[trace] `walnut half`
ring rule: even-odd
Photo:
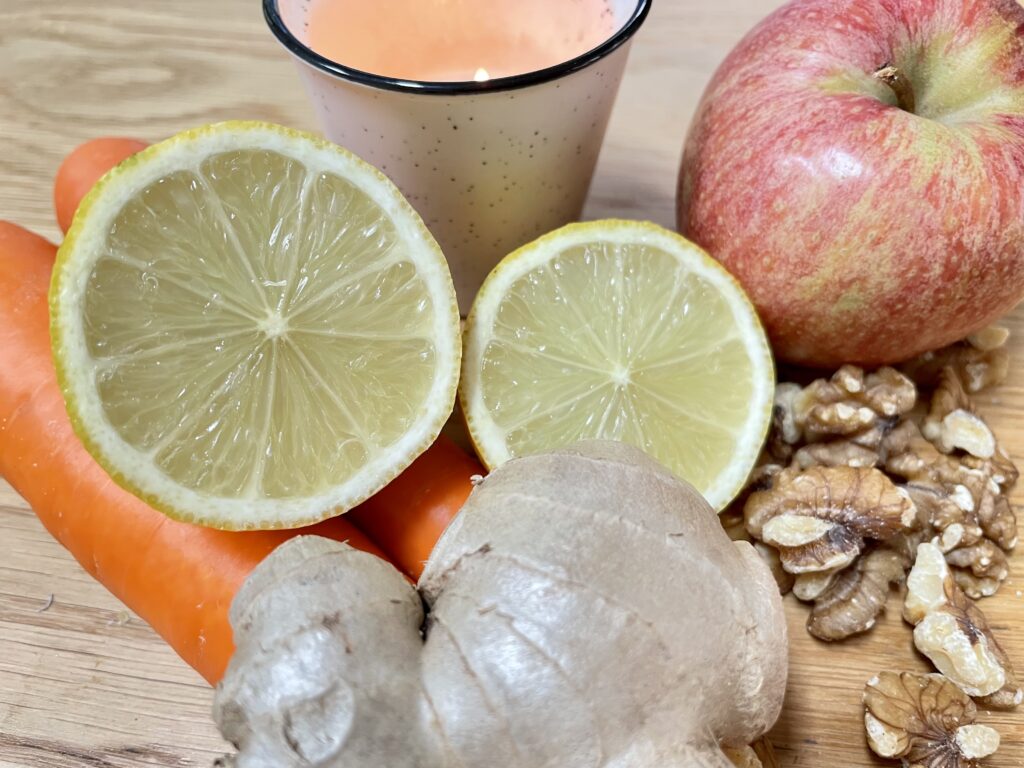
[[[807,630],[813,636],[826,641],[836,641],[867,631],[873,627],[879,615],[884,609],[892,585],[903,583],[907,562],[901,554],[887,547],[881,546],[866,552],[852,565],[835,575],[828,587],[817,597],[807,621]]]
[[[900,366],[900,370],[917,383],[921,388],[938,386],[943,370],[951,367],[963,382],[968,392],[975,393],[1001,384],[1007,378],[1009,367],[1009,356],[1005,346],[1009,334],[1006,329],[994,326],[974,334],[964,341],[933,352],[928,352]]]
[[[745,746],[740,748],[733,748],[727,747],[723,748],[723,752],[733,765],[737,768],[763,768],[763,765],[753,748],[750,746]]]
[[[978,458],[991,459],[996,451],[996,440],[989,427],[976,413],[959,376],[953,368],[948,367],[941,373],[939,385],[933,394],[928,415],[922,425],[922,433],[945,453],[950,453],[957,449],[962,450]]]
[[[737,768],[778,768],[778,762],[771,744],[765,736],[751,745],[740,748],[723,748],[724,753]]]
[[[914,643],[918,650],[930,659],[937,669],[970,696],[978,697],[989,706],[997,708],[1014,708],[1024,699],[1024,693],[1017,681],[1008,657],[994,637],[983,613],[963,592],[955,581],[941,549],[933,543],[923,543],[918,546],[916,561],[907,580],[907,592],[903,612],[904,618],[914,626]]]
[[[779,549],[783,568],[790,573],[799,574],[837,569],[848,566],[862,551],[866,539],[886,540],[916,524],[916,511],[908,495],[896,486],[879,470],[871,468],[835,467],[813,467],[804,471],[791,467],[774,476],[771,488],[751,494],[744,508],[747,529],[755,538]]]
[[[912,381],[893,368],[883,367],[867,375],[858,367],[847,365],[842,367],[829,379],[817,379],[792,398],[793,420],[807,442],[844,437],[858,445],[875,449],[890,427],[915,406],[917,391]]]
[[[998,732],[987,726],[975,724],[977,712],[974,702],[950,681],[938,674],[928,674],[884,672],[868,682],[864,692],[865,724],[869,746],[876,754],[886,758],[901,759],[907,768],[977,768],[979,760],[992,754],[997,750],[1000,741]]]

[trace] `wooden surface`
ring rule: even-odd
[[[228,118],[260,118],[315,129],[291,64],[264,27],[257,0],[105,0],[1,0],[0,17],[0,215],[56,238],[50,199],[50,182],[61,157],[77,143],[97,135],[120,134],[155,140],[188,126]],[[95,583],[47,535],[16,493],[0,481],[0,766],[94,767],[208,765],[224,748],[208,716],[212,692],[148,628]],[[658,0],[648,24],[638,37],[586,215],[640,217],[671,226],[675,177],[683,136],[699,94],[716,65],[747,28],[776,5],[776,0]],[[912,650],[910,629],[900,621],[895,597],[888,615],[870,635],[831,647],[810,639],[803,627],[806,610],[787,597],[792,640],[792,671],[784,717],[772,734],[783,765],[828,768],[880,765],[864,747],[859,701],[864,681],[881,669],[928,669]],[[1010,382],[982,403],[1009,452],[1024,459],[1024,310],[1013,316],[1015,360]],[[982,606],[1019,669],[1024,669],[1024,555],[1016,554],[1012,579]],[[989,764],[998,768],[1024,765],[1024,714],[982,716],[1002,732],[1005,746]]]

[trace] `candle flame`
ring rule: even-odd
[[[475,73],[473,79],[477,82],[484,82],[489,80],[490,76],[487,70],[483,68],[478,68]]]

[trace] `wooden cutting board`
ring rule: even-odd
[[[264,28],[257,0],[32,0],[3,0],[0,11],[0,215],[56,238],[50,201],[51,180],[62,155],[79,142],[98,135],[132,135],[153,141],[191,125],[229,118],[259,118],[315,129],[290,62]],[[212,691],[141,622],[88,577],[43,530],[18,495],[0,481],[0,767],[208,766],[225,748],[208,717]],[[676,171],[685,130],[699,95],[717,64],[748,28],[777,5],[777,0],[656,0],[652,16],[636,41],[586,215],[646,218],[671,227]],[[912,650],[910,629],[901,622],[895,596],[885,619],[868,635],[834,646],[812,640],[803,628],[807,610],[790,597],[786,601],[792,641],[791,674],[785,713],[772,735],[783,767],[842,768],[888,764],[872,757],[864,745],[859,701],[864,682],[879,670],[927,670],[929,665]],[[980,402],[1003,444],[1014,456],[1024,460],[1024,309],[1010,318],[1015,359],[1009,383]],[[1020,670],[1024,665],[1024,549],[1013,560],[1013,577],[982,607]],[[981,717],[1001,731],[1005,745],[989,765],[999,768],[1024,765],[1024,711]]]

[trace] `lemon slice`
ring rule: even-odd
[[[349,509],[385,485],[433,441],[453,408],[460,356],[459,317],[452,282],[443,255],[418,216],[388,179],[347,151],[308,135],[266,123],[230,122],[184,132],[137,155],[108,174],[84,200],[57,258],[51,288],[51,334],[58,375],[72,422],[88,450],[118,483],[174,518],[227,529],[290,527],[311,523]]]
[[[757,459],[769,425],[774,384],[773,364],[768,343],[753,307],[735,280],[705,252],[680,236],[647,222],[600,221],[567,226],[507,256],[485,281],[468,317],[460,396],[470,434],[484,462],[492,468],[514,457],[557,448],[585,438],[615,439],[638,446],[692,484],[719,510],[736,495]]]

